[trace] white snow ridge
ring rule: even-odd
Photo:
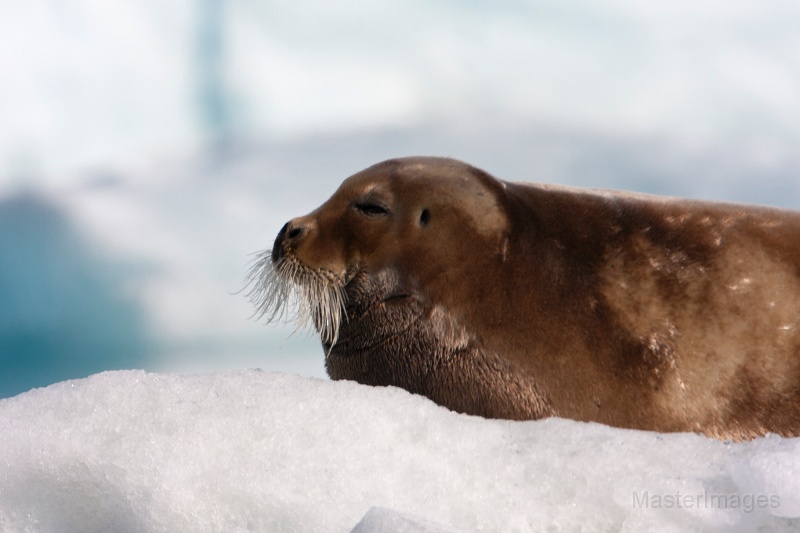
[[[65,382],[0,401],[0,532],[330,532],[575,531],[674,532],[800,531],[800,439],[769,437],[735,445],[690,434],[663,435],[558,419],[528,422],[496,421],[456,414],[404,391],[255,371],[186,376],[124,371],[99,374],[83,380]]]

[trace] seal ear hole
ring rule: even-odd
[[[427,225],[429,221],[430,213],[429,215],[429,210],[426,208],[421,211],[421,212],[419,220],[420,225],[423,226]]]

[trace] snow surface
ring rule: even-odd
[[[800,440],[769,437],[746,443],[725,443],[691,434],[655,434],[558,419],[529,422],[494,421],[457,414],[401,390],[254,371],[197,375],[150,374],[140,371],[107,372],[85,379],[60,383],[0,401],[0,531],[63,532],[218,531],[222,532],[471,531],[800,531]]]

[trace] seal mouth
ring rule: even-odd
[[[257,254],[246,277],[250,290],[246,295],[256,308],[254,315],[257,319],[267,316],[267,322],[277,321],[295,322],[297,330],[304,329],[311,323],[318,332],[324,345],[332,346],[336,344],[345,311],[346,298],[345,287],[353,275],[340,275],[325,269],[313,269],[302,263],[292,254],[282,254],[277,261],[273,261],[273,252],[268,250]]]

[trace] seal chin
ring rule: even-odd
[[[266,316],[268,321],[281,320],[296,323],[298,331],[312,324],[319,333],[323,344],[334,346],[337,341],[345,310],[348,275],[340,275],[325,269],[314,269],[302,263],[292,254],[284,254],[277,261],[273,261],[273,251],[264,251],[257,255],[247,276],[249,290],[247,296],[256,308],[255,317],[260,318]]]
[[[357,353],[363,354],[372,352],[393,339],[407,334],[417,326],[425,313],[425,307],[419,297],[412,290],[404,290],[395,272],[388,270],[370,273],[360,271],[353,275],[345,287],[345,309],[336,344],[323,340],[323,346],[327,358],[348,358]]]

